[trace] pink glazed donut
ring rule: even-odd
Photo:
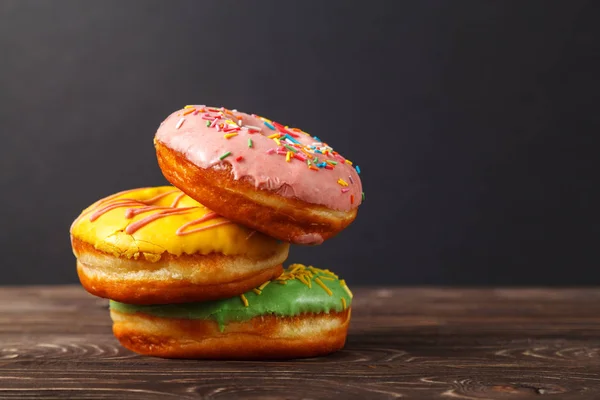
[[[361,181],[359,177],[360,169],[319,139],[297,128],[291,128],[259,116],[226,109],[196,105],[186,107],[170,115],[160,126],[154,140],[159,165],[166,179],[191,197],[226,218],[281,240],[297,244],[319,244],[341,231],[355,219],[358,207],[364,198]]]

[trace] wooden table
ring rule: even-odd
[[[171,398],[305,398],[382,399],[399,397],[415,399],[600,399],[600,289],[488,289],[388,288],[356,289],[351,328],[345,350],[328,357],[281,362],[260,362],[169,360],[139,356],[121,348],[112,335],[106,301],[92,297],[76,286],[0,288],[0,398],[154,399]]]

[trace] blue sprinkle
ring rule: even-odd
[[[317,142],[322,143],[322,142],[318,137],[314,136],[313,135],[313,140],[314,138]]]
[[[355,167],[357,173],[360,174],[361,172],[361,170],[359,166],[357,164]]]
[[[317,153],[322,154],[322,151],[321,151],[317,149],[315,149],[314,152]]]
[[[320,162],[322,163],[318,163],[317,165],[319,168],[323,168],[328,164],[325,162]]]
[[[284,137],[288,139],[294,143],[298,144],[302,144],[299,141],[287,134]]]
[[[264,126],[265,125],[271,129],[271,130],[275,130],[275,127],[271,124],[266,121],[262,121],[264,122]]]

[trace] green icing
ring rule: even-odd
[[[352,300],[344,281],[339,279],[332,273],[328,271],[295,264],[290,266],[278,280],[272,281],[263,289],[261,294],[251,291],[244,294],[250,306],[245,306],[240,296],[220,300],[190,303],[161,305],[130,305],[110,300],[110,308],[123,313],[141,313],[168,318],[196,319],[215,320],[218,324],[222,332],[226,323],[233,321],[244,321],[262,315],[294,316],[304,313],[328,313],[332,311],[342,311],[344,307],[342,297],[349,308]],[[317,277],[331,290],[331,295],[317,283]],[[310,288],[306,283],[310,280]]]

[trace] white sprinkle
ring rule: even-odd
[[[241,128],[242,124],[242,120],[240,118],[237,122],[237,123]]]
[[[349,176],[349,179],[352,184],[354,183],[353,180],[352,176]]]
[[[249,128],[249,129],[261,131],[261,128],[259,127],[254,126],[250,125],[245,125],[245,127]]]
[[[185,120],[185,118],[181,118],[176,125],[176,129],[179,129],[181,127]]]
[[[234,112],[235,112],[239,111],[236,109],[231,110]]]

